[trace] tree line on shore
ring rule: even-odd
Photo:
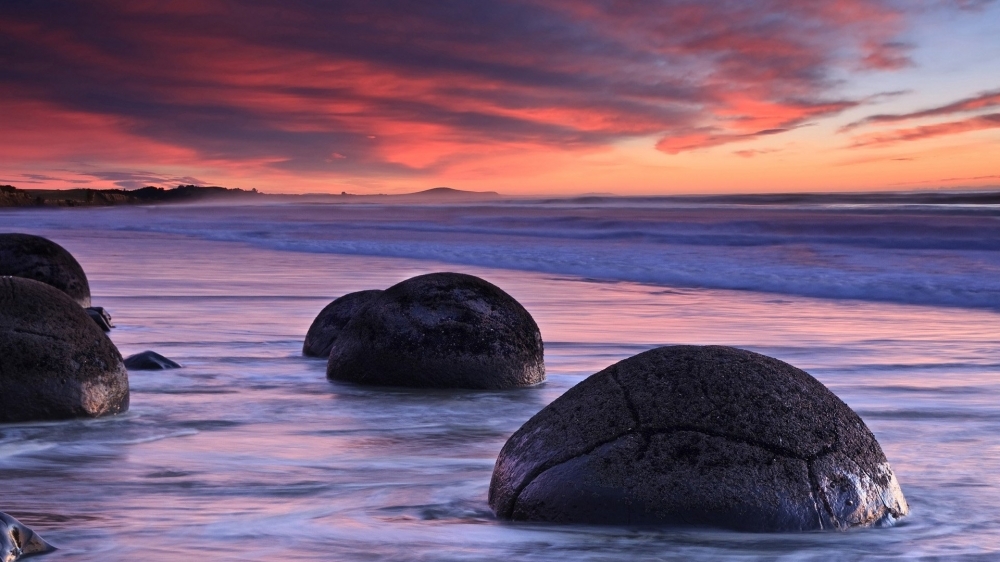
[[[263,195],[255,189],[249,190],[211,186],[181,185],[168,189],[152,186],[148,186],[135,190],[113,189],[96,189],[84,188],[64,190],[44,190],[22,189],[9,185],[0,185],[0,207],[69,207],[191,202],[219,198],[238,198],[253,197]]]

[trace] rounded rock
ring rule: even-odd
[[[12,422],[101,416],[127,411],[129,402],[128,376],[119,352],[112,342],[77,303],[64,293],[44,283],[19,277],[0,277],[0,422]]]
[[[162,355],[151,350],[146,351],[126,357],[123,362],[125,367],[129,370],[165,370],[182,368],[182,365]]]
[[[0,238],[0,276],[12,276],[32,279],[52,286],[69,295],[82,307],[90,307],[91,297],[88,281],[82,267],[70,253],[59,245],[43,237],[18,233],[1,233]]]
[[[748,531],[797,531],[890,525],[909,512],[906,502],[881,447],[859,416],[820,382],[803,371],[778,360],[752,352],[721,346],[675,346],[658,348],[621,361],[582,381],[526,422],[505,444],[496,462],[489,492],[489,504],[501,519],[602,524],[637,524],[713,526]]]
[[[24,557],[51,552],[57,550],[46,542],[35,532],[10,515],[0,512],[0,561],[7,562],[12,562]]]
[[[328,358],[333,344],[346,324],[361,310],[381,294],[382,290],[366,290],[346,294],[329,303],[317,316],[309,328],[303,344],[303,356],[316,357]]]
[[[332,346],[327,367],[328,379],[383,386],[483,389],[502,389],[530,386],[544,381],[543,344],[537,324],[523,306],[499,288],[475,276],[455,273],[436,273],[415,277],[394,285],[378,296],[346,325]]]

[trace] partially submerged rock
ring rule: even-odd
[[[128,377],[120,354],[112,342],[79,305],[63,292],[41,282],[18,277],[0,277],[0,422],[8,422],[79,417],[94,417],[123,412],[128,409],[129,395]]]
[[[333,344],[346,324],[363,308],[369,304],[376,297],[381,294],[382,290],[366,290],[346,294],[329,303],[316,317],[308,330],[303,346],[303,356],[328,358]]]
[[[92,320],[105,332],[109,332],[114,326],[111,316],[103,307],[87,307],[85,310]]]
[[[705,525],[752,531],[796,531],[889,525],[909,513],[906,501],[880,446],[859,416],[816,379],[785,362],[747,351],[721,346],[674,346],[655,349],[619,362],[579,383],[524,424],[506,443],[497,460],[489,492],[489,504],[502,519],[585,523]]]
[[[1,233],[0,238],[0,276],[13,276],[31,279],[53,286],[71,297],[82,307],[89,307],[91,303],[90,288],[84,271],[75,258],[61,246],[43,237],[18,233]]]
[[[0,562],[12,562],[24,557],[51,552],[56,549],[43,540],[40,536],[13,517],[5,513],[0,512]]]
[[[127,369],[132,370],[160,370],[181,368],[183,366],[178,363],[151,350],[132,355],[124,359],[124,364]]]
[[[544,380],[543,345],[538,327],[528,312],[517,301],[497,287],[477,277],[455,273],[435,273],[412,278],[390,287],[360,311],[343,328],[331,349],[327,369],[327,378],[370,385],[478,389],[501,389],[534,385]]]

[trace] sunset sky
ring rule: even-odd
[[[516,194],[609,193],[642,194],[984,188],[1000,186],[1000,2],[989,0],[889,0],[435,1],[93,1],[3,1],[0,5],[0,182],[24,188],[130,188],[195,183],[279,192],[396,193],[442,186]]]

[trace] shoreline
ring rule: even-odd
[[[541,204],[512,201],[467,204],[365,203],[303,204],[265,200],[261,203],[208,203],[122,206],[60,213],[45,209],[0,210],[7,231],[76,228],[109,232],[109,236],[167,233],[291,252],[414,258],[461,266],[483,266],[584,278],[606,282],[636,282],[662,287],[714,288],[842,300],[893,302],[963,309],[996,309],[1000,287],[993,273],[1000,271],[1000,225],[996,206],[931,205],[811,206],[688,205],[622,200],[602,204],[578,203]]]
[[[135,190],[82,188],[62,190],[43,190],[21,189],[11,185],[0,185],[0,208],[39,208],[100,207],[138,205],[235,202],[242,203],[285,202],[310,203],[335,202],[383,202],[387,200],[402,203],[436,203],[453,202],[458,203],[500,200],[502,196],[495,192],[474,192],[442,187],[406,194],[389,194],[359,195],[343,192],[339,194],[266,194],[255,189],[247,190],[214,186],[181,185],[168,189],[150,186]]]
[[[302,194],[274,194],[251,190],[213,186],[180,185],[170,189],[150,186],[134,190],[77,188],[73,189],[23,189],[10,185],[0,185],[0,209],[21,208],[57,208],[150,205],[173,205],[195,203],[222,203],[231,202],[240,204],[283,203],[316,204],[326,203],[399,204],[464,204],[487,203],[548,205],[556,204],[673,203],[685,205],[728,205],[757,207],[836,206],[864,208],[869,206],[886,205],[993,207],[1000,206],[1000,190],[938,190],[871,192],[761,193],[747,194],[685,195],[626,195],[606,194],[515,196],[489,191],[472,191],[438,187],[416,192],[399,194],[308,193]]]

